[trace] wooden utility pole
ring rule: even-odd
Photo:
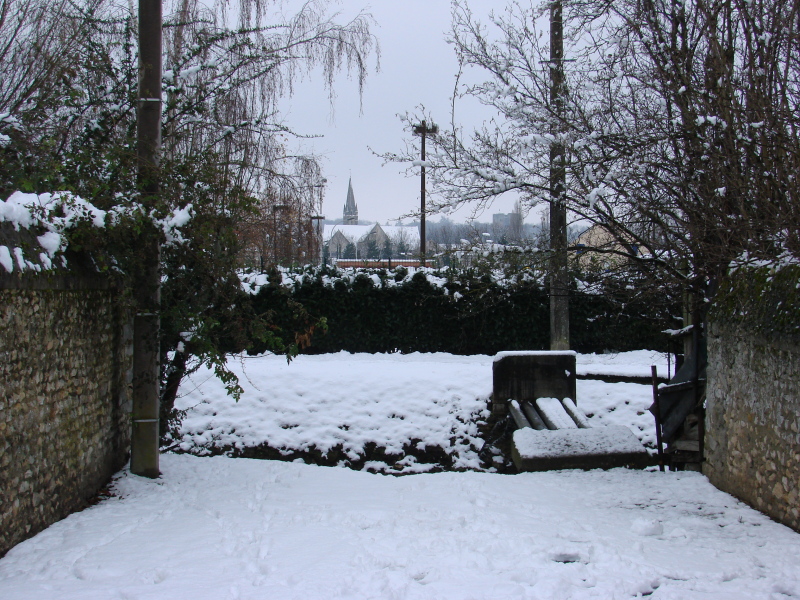
[[[565,88],[562,7],[562,0],[553,0],[550,7],[550,71],[551,85],[550,96],[553,124],[550,131],[556,138],[550,149],[550,350],[569,350],[569,286],[567,244],[567,219],[565,201],[566,183],[565,151],[561,136],[563,129]]]
[[[139,250],[142,254],[141,267],[136,275],[135,287],[136,313],[134,320],[133,395],[131,453],[131,473],[156,479],[159,475],[159,412],[160,384],[159,335],[160,323],[160,245],[159,234],[154,224],[142,230]],[[147,214],[156,206],[159,195],[159,157],[161,141],[162,17],[162,0],[139,0],[139,73],[137,127],[138,188],[141,194],[141,202]]]
[[[429,133],[434,135],[438,133],[438,126],[433,124],[429,127],[424,119],[420,125],[414,126],[413,133],[421,136],[421,211],[420,234],[420,265],[425,266],[426,256],[426,178],[426,169],[425,165],[426,155],[426,137]]]

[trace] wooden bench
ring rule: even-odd
[[[493,364],[493,413],[498,414],[509,414],[517,428],[513,435],[512,457],[518,471],[539,471],[563,469],[586,469],[623,467],[643,468],[653,463],[652,459],[636,436],[627,427],[615,426],[593,428],[575,403],[575,369],[576,353],[567,351],[555,352],[504,352],[497,355]]]

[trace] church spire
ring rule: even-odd
[[[352,185],[352,179],[349,180],[347,198],[343,213],[343,224],[349,224],[358,225],[358,211],[354,196]]]

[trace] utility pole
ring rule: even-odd
[[[569,350],[569,288],[567,242],[567,219],[565,201],[566,183],[565,151],[561,136],[563,129],[565,88],[562,7],[562,0],[552,0],[550,7],[550,74],[551,84],[550,97],[553,114],[551,132],[556,137],[550,149],[550,350]]]
[[[152,478],[159,477],[159,420],[160,378],[159,340],[160,318],[160,236],[153,223],[142,231],[140,249],[142,261],[135,283],[136,313],[134,319],[133,393],[131,453],[131,473]],[[148,216],[157,203],[160,191],[158,170],[161,143],[162,15],[162,0],[139,0],[139,73],[137,123],[137,181],[143,207]]]
[[[425,267],[426,241],[426,169],[425,165],[426,155],[426,136],[430,134],[434,135],[438,133],[439,129],[437,125],[433,124],[429,127],[424,119],[420,125],[414,126],[413,133],[421,136],[421,211],[420,234],[420,265]]]

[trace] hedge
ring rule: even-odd
[[[418,271],[409,276],[406,270],[358,270],[345,275],[331,268],[322,268],[294,275],[294,284],[288,286],[279,272],[273,272],[269,281],[251,299],[255,313],[271,313],[276,325],[287,330],[296,330],[297,312],[286,299],[296,301],[313,317],[326,317],[327,333],[317,332],[303,353],[354,352],[446,352],[456,354],[492,354],[506,350],[540,350],[549,347],[549,302],[546,290],[534,277],[497,278],[472,271]],[[665,320],[651,304],[622,304],[603,295],[581,292],[575,288],[570,297],[570,347],[580,352],[622,351],[641,349],[668,350],[669,339],[662,331],[676,325],[674,321]],[[249,350],[252,354],[262,352],[267,348],[255,343]]]

